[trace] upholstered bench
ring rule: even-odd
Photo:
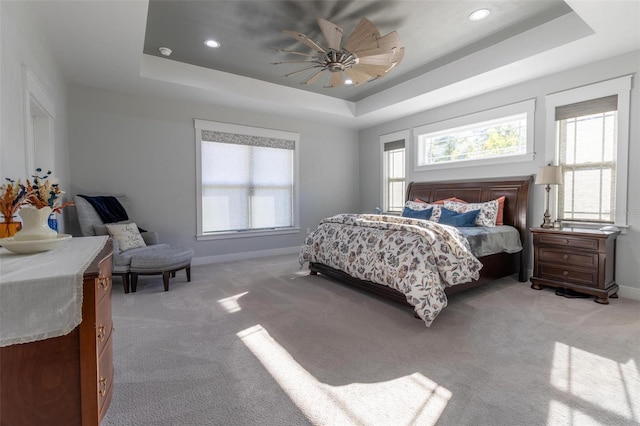
[[[131,277],[131,291],[136,293],[137,285],[138,275],[153,275],[162,274],[165,292],[169,290],[169,277],[175,277],[177,271],[184,269],[186,270],[187,283],[191,281],[190,272],[191,261],[193,256],[193,249],[181,248],[162,247],[154,250],[148,253],[142,253],[131,257],[130,271]]]

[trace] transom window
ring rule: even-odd
[[[448,120],[415,129],[416,137],[416,170],[427,170],[439,166],[444,167],[463,166],[473,161],[474,165],[484,162],[488,164],[501,162],[533,159],[533,114],[536,102],[532,100]]]

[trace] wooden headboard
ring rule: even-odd
[[[509,178],[457,181],[423,182],[411,182],[407,189],[407,200],[413,200],[417,198],[427,202],[431,202],[452,197],[457,197],[468,202],[487,202],[505,195],[504,218],[504,224],[513,226],[519,230],[523,244],[527,239],[527,207],[529,196],[529,188],[533,176],[522,176]]]

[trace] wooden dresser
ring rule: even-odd
[[[99,425],[109,406],[113,389],[113,368],[111,294],[112,245],[108,242],[84,273],[83,284],[82,323],[72,331],[63,336],[0,348],[0,424],[13,426],[24,425]]]
[[[609,297],[616,298],[619,287],[615,282],[615,259],[616,239],[620,232],[605,232],[597,230],[579,229],[574,228],[552,229],[532,228],[534,251],[534,270],[531,279],[531,288],[538,290],[545,286],[569,289],[582,293],[595,296],[595,302],[603,304],[609,304]]]

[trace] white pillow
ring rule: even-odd
[[[481,210],[475,221],[475,226],[495,227],[499,208],[499,203],[498,199],[481,203],[466,203],[468,204],[450,201],[445,201],[444,206],[446,208],[454,211],[458,213],[464,213],[475,210]]]
[[[120,250],[124,251],[135,248],[146,246],[146,244],[140,233],[136,224],[134,223],[129,223],[125,224],[106,224],[109,233],[118,243]]]
[[[405,206],[415,211],[425,210],[431,208],[433,208],[431,216],[429,220],[434,222],[438,222],[441,215],[441,209],[442,205],[437,204],[433,204],[421,202],[407,201]]]

